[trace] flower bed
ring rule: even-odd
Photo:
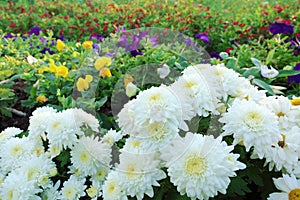
[[[143,2],[143,7],[137,2],[110,4],[88,1],[82,4],[70,1],[64,2],[34,1],[34,4],[7,3],[0,6],[0,17],[3,21],[0,56],[0,110],[1,114],[0,153],[0,197],[6,199],[211,199],[297,199],[299,194],[300,125],[298,121],[300,110],[299,13],[292,3],[260,4],[254,1],[248,2],[242,8],[237,4],[230,8],[229,1],[216,5],[209,5],[209,1],[203,1],[201,5],[194,2]],[[246,13],[252,11],[251,19]],[[67,11],[60,7],[68,7]],[[231,13],[235,8],[237,13]]]

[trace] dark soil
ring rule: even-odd
[[[30,117],[33,110],[34,109],[27,108],[22,106],[21,103],[22,100],[26,100],[28,97],[28,93],[27,95],[24,91],[25,86],[23,80],[18,78],[12,88],[18,100],[12,108],[13,108],[24,113],[26,113],[26,116],[20,116],[13,113],[11,118],[7,117],[5,117],[2,119],[1,120],[0,127],[0,131],[1,131],[8,127],[16,127],[26,131],[29,125],[29,117]]]

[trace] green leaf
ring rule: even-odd
[[[268,54],[266,60],[266,65],[268,65],[272,59],[274,55],[276,48],[272,49]]]
[[[241,177],[237,176],[238,177],[233,177],[231,180],[230,184],[228,188],[228,193],[232,194],[236,194],[240,196],[242,196],[246,194],[247,193],[251,192],[251,191],[248,186],[246,181],[244,181]]]
[[[256,66],[260,68],[262,66],[262,62],[259,60],[255,58],[251,58],[252,63]]]
[[[260,73],[260,69],[255,67],[254,67],[252,68],[251,68],[247,70],[243,73],[243,76],[246,78],[250,76],[251,75],[255,77],[258,77]]]
[[[106,95],[105,97],[101,98],[100,100],[95,102],[95,106],[94,104],[96,110],[97,110],[101,107],[106,103],[108,99]]]
[[[300,71],[296,70],[279,70],[279,75],[278,73],[277,77],[286,77],[300,74]]]
[[[252,83],[262,88],[263,89],[267,90],[269,94],[274,95],[275,95],[274,91],[273,90],[270,86],[270,85],[263,81],[259,79],[254,79],[253,78]]]

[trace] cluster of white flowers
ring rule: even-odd
[[[283,171],[283,178],[274,179],[275,186],[283,193],[271,193],[268,199],[297,199],[300,195],[300,136],[300,108],[287,98],[282,96],[267,97],[266,91],[260,90],[233,70],[226,68],[223,64],[215,65],[202,64],[186,68],[174,83],[168,86],[163,85],[142,91],[125,105],[118,115],[118,123],[121,131],[109,130],[102,138],[94,137],[92,133],[99,135],[99,122],[93,115],[77,108],[58,111],[50,107],[37,108],[31,115],[28,133],[13,127],[6,129],[0,133],[0,198],[5,199],[75,199],[88,196],[94,200],[101,197],[105,200],[126,200],[130,197],[135,197],[140,200],[147,196],[154,197],[154,187],[159,187],[161,181],[167,177],[181,195],[186,195],[192,199],[208,199],[221,193],[225,194],[230,182],[230,178],[236,176],[236,170],[244,169],[246,165],[238,161],[239,155],[232,152],[235,145],[242,145],[255,158],[264,159],[270,170]],[[210,115],[218,115],[223,126],[217,137],[195,133],[195,129],[188,126],[192,120],[198,117],[204,118]],[[57,162],[63,158],[67,172],[61,172]],[[122,139],[126,143],[116,152],[116,143]],[[234,142],[229,146],[223,139],[231,135]],[[64,176],[66,180],[57,180],[57,175]]]
[[[78,199],[87,194],[92,198],[96,199],[101,196],[101,192],[102,186],[110,168],[111,156],[111,141],[107,142],[98,138],[85,136],[85,130],[90,129],[98,134],[99,123],[97,119],[92,115],[80,109],[70,109],[59,112],[51,107],[42,107],[36,109],[30,118],[30,123],[28,133],[24,133],[20,129],[12,127],[6,129],[0,133],[0,195],[1,199],[15,200],[16,199],[54,199],[67,199],[71,200]],[[52,178],[63,172],[59,172],[58,160],[57,156],[64,152],[66,157],[64,162],[68,162],[68,152],[69,152],[71,165],[68,174],[71,174],[68,180],[62,183],[59,181],[53,182],[57,178]],[[88,179],[92,184],[89,189],[85,184]]]

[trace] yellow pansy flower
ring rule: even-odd
[[[80,53],[76,51],[75,50],[72,54],[72,57],[76,58],[79,54],[80,56]]]
[[[110,69],[106,68],[104,68],[100,71],[99,75],[100,73],[100,76],[104,78],[105,77],[111,77],[112,75]]]
[[[45,72],[45,71],[49,71],[50,70],[49,67],[43,67],[38,69],[38,73],[41,74]]]
[[[298,98],[294,99],[290,100],[290,102],[293,104],[291,105],[298,106],[300,105],[300,98]]]
[[[93,42],[91,41],[87,41],[83,42],[82,46],[83,46],[84,49],[92,49]]]
[[[64,49],[65,47],[65,46],[64,42],[59,39],[57,41],[56,47],[58,51],[60,51]]]
[[[126,88],[129,83],[134,81],[133,77],[129,75],[125,75],[124,82],[124,88]]]
[[[85,79],[84,80],[81,76],[77,81],[76,86],[78,91],[81,92],[83,90],[87,90],[89,87],[89,83],[92,82],[93,78],[91,75],[86,75]]]
[[[110,57],[101,57],[97,59],[94,64],[94,67],[98,70],[102,69],[103,67],[107,67],[111,65],[112,61]]]
[[[66,76],[67,78],[68,72],[68,68],[64,66],[60,66],[56,67],[56,70],[55,75],[57,76],[61,76],[65,78]]]
[[[48,98],[47,97],[43,95],[39,95],[36,99],[38,102],[43,103],[47,102],[48,100]]]

